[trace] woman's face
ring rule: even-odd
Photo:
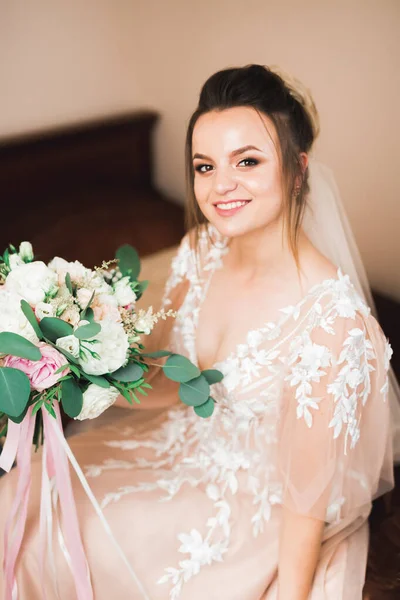
[[[202,212],[208,221],[223,235],[234,237],[249,233],[254,230],[276,224],[282,219],[283,207],[283,195],[281,179],[281,170],[278,153],[279,143],[274,124],[265,116],[260,116],[254,109],[246,107],[237,107],[217,112],[213,111],[201,116],[195,126],[192,140],[195,196]]]

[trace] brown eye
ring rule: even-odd
[[[195,171],[203,174],[209,172],[213,169],[212,165],[206,164],[200,164],[195,167]]]
[[[239,166],[249,167],[258,165],[259,163],[260,162],[256,159],[251,158],[247,158],[240,161]]]

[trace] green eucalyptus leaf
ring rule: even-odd
[[[20,370],[7,367],[0,367],[0,410],[10,417],[17,417],[21,415],[25,409],[29,401],[31,388],[30,387],[30,382],[27,376]]]
[[[21,308],[24,314],[28,321],[31,325],[35,332],[38,338],[41,339],[43,338],[43,334],[41,330],[35,315],[34,311],[26,300],[21,300]]]
[[[81,314],[81,319],[89,321],[90,323],[94,322],[94,313],[93,309],[88,306],[87,306],[83,312]]]
[[[109,388],[110,386],[110,382],[104,377],[92,375],[86,374],[88,373],[83,373],[83,375],[87,380],[96,385],[103,388]]]
[[[73,332],[74,336],[81,340],[87,340],[96,336],[101,330],[101,326],[98,322],[93,322],[79,327]]]
[[[138,364],[134,363],[129,363],[129,364],[109,374],[111,378],[117,381],[126,382],[133,382],[138,380],[142,378],[143,374],[143,370]]]
[[[66,286],[72,296],[73,293],[73,290],[71,278],[70,273],[67,273],[65,277],[65,282]]]
[[[184,383],[201,375],[200,370],[188,359],[182,355],[172,354],[167,360],[165,364],[162,367],[166,376],[173,381]]]
[[[0,353],[19,357],[34,361],[40,360],[42,356],[39,348],[25,338],[17,334],[9,332],[0,332]]]
[[[44,317],[40,322],[40,327],[45,337],[54,343],[59,338],[65,337],[73,334],[73,328],[70,324],[63,320],[56,317]]]
[[[70,417],[73,418],[77,417],[80,413],[82,409],[83,403],[83,395],[81,390],[79,386],[74,379],[70,379],[62,381],[61,388],[62,394],[61,401],[64,412]]]
[[[172,356],[173,353],[169,351],[160,350],[162,351],[158,351],[147,353],[141,354],[141,357],[158,358],[169,356]]]
[[[194,409],[195,412],[199,417],[206,418],[210,417],[213,414],[214,410],[214,401],[210,396],[207,401],[203,404],[199,406],[195,406]]]
[[[209,396],[210,392],[210,387],[206,379],[202,374],[200,376],[189,381],[180,384],[178,393],[180,398],[186,405],[191,406],[198,406],[204,404],[207,400]]]
[[[85,308],[84,309],[81,314],[81,318],[82,320],[85,319],[90,321],[93,319],[89,319],[87,315],[88,315],[88,311],[91,311],[91,314],[94,315],[93,311],[90,307],[91,304],[95,295],[95,290],[94,290]]]
[[[9,419],[18,424],[22,422],[26,415],[29,407],[29,403],[28,401],[25,408],[21,414],[22,415],[16,416],[18,417],[10,416],[9,415]]]
[[[141,266],[139,256],[136,250],[131,245],[127,244],[118,248],[116,253],[116,257],[119,261],[118,265],[121,272],[123,276],[129,276],[132,281],[137,280],[139,275]]]
[[[202,371],[202,374],[210,385],[215,383],[219,383],[223,379],[223,375],[220,370],[212,369],[209,369]]]

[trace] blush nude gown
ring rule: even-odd
[[[167,409],[134,411],[114,424],[71,437],[69,443],[114,533],[151,600],[275,600],[277,596],[278,543],[283,506],[325,521],[323,541],[310,600],[361,600],[368,548],[368,517],[373,497],[391,488],[392,466],[387,380],[391,349],[377,323],[347,277],[338,270],[337,276],[314,286],[297,305],[282,308],[275,322],[257,322],[231,354],[214,366],[224,372],[224,380],[211,388],[216,404],[213,417],[203,420],[176,398]],[[228,251],[227,241],[213,231],[214,245],[209,245],[203,232],[196,253],[185,237],[174,260],[164,296],[164,306],[171,307],[177,290],[184,285],[186,291],[169,337],[169,348],[196,361],[196,330],[199,311],[215,271],[223,267],[223,257]],[[142,596],[103,529],[76,476],[72,476],[80,524],[96,600],[140,600]],[[31,501],[23,547],[17,566],[19,600],[43,599],[39,570],[38,527],[41,454],[33,457]],[[49,599],[75,600],[75,589],[59,539],[54,536],[53,549],[59,594],[55,590],[52,571],[46,563],[44,583]],[[1,531],[15,490],[16,470],[0,479]]]

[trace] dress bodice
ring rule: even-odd
[[[210,505],[210,516],[202,528],[193,528],[178,536],[182,544],[179,550],[188,557],[175,567],[169,567],[161,581],[172,584],[170,599],[178,598],[183,585],[205,565],[220,560],[230,547],[239,495],[245,505],[250,530],[255,537],[264,532],[273,512],[286,505],[296,512],[321,519],[336,529],[353,518],[392,482],[392,463],[390,446],[387,372],[392,351],[378,324],[346,275],[338,269],[337,275],[316,285],[295,305],[282,308],[277,321],[256,324],[228,356],[213,366],[224,374],[222,382],[212,385],[212,395],[216,402],[213,415],[207,419],[198,418],[192,408],[180,404],[169,410],[161,424],[142,438],[129,439],[129,433],[107,444],[116,448],[146,452],[136,460],[135,467],[154,473],[140,484],[109,492],[104,499],[103,506],[119,500],[126,494],[158,490],[163,501],[173,501],[187,485],[200,490]],[[197,366],[196,335],[200,311],[214,272],[223,266],[222,258],[228,251],[227,241],[213,230],[211,244],[204,230],[200,235],[197,248],[192,248],[188,235],[184,238],[173,262],[163,301],[165,307],[174,308],[174,292],[183,284],[187,290],[173,326],[169,349],[186,356]],[[87,476],[98,476],[113,465],[90,465]]]

